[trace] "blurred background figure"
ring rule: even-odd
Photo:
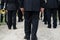
[[[22,19],[23,15],[20,9],[18,9],[18,22],[22,22],[23,21],[23,17]]]
[[[44,16],[43,20],[44,24],[47,24],[48,23],[47,18],[46,7],[44,11]]]
[[[5,10],[1,10],[0,19],[1,24],[2,22],[6,22],[6,14]]]
[[[1,11],[3,9],[4,5],[4,0],[0,0],[0,9]],[[0,10],[0,23],[1,22],[3,22],[3,15]]]
[[[1,22],[2,24],[3,20],[3,14],[0,15],[1,17],[0,23]]]
[[[58,0],[49,0],[44,2],[47,3],[47,7],[45,8],[48,10],[46,10],[48,23],[48,28],[51,28],[51,13],[53,17],[53,28],[56,28],[57,26],[57,12],[58,4]]]
[[[43,20],[44,24],[47,24],[48,23],[47,16],[47,2],[46,4],[47,0],[45,0],[44,8],[45,6],[44,12],[44,16]]]
[[[7,0],[3,1],[7,4],[5,4],[5,8],[8,12],[8,23],[7,24],[9,29],[11,29],[12,25],[13,27],[13,29],[17,29],[16,26],[16,13],[19,7],[20,1],[16,0]]]

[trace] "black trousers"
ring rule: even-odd
[[[3,19],[5,15],[5,19],[4,19],[6,23],[6,14],[1,14],[1,22],[3,22]],[[4,15],[4,16],[3,17],[3,15]]]
[[[16,29],[16,10],[10,11],[9,9],[8,11],[8,28],[11,28],[12,24],[14,29],[15,27]]]
[[[3,14],[1,14],[1,22],[3,22]]]
[[[44,20],[43,18],[45,24],[46,22],[47,24],[47,17],[46,8],[44,11]]]
[[[30,37],[30,33],[31,35],[31,40],[37,40],[36,37],[37,30],[38,28],[39,16],[39,12],[31,11],[26,11],[24,14],[25,22],[24,26],[25,26],[24,30],[25,28],[24,32],[25,30],[25,34],[29,39]]]
[[[60,21],[60,4],[58,7],[58,13],[59,23]]]
[[[20,9],[18,9],[18,21],[22,20],[22,17],[23,15]]]
[[[56,27],[57,25],[57,9],[47,9],[47,17],[48,23],[48,27],[51,27],[51,13],[53,17],[53,27]]]

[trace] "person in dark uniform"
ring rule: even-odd
[[[59,24],[60,26],[60,0],[58,0],[58,12]]]
[[[44,2],[43,0],[20,0],[21,2],[21,11],[25,11],[24,12],[25,23],[24,26],[25,26],[24,29],[25,33],[25,37],[24,38],[28,40],[30,40],[30,34],[31,36],[31,40],[38,40],[37,37],[37,35],[36,35],[38,27],[39,17],[40,7],[41,9],[45,9],[43,7],[44,5],[43,6]],[[32,24],[32,25],[31,26],[31,24]],[[42,7],[42,8],[41,8],[41,7]]]
[[[51,14],[53,14],[53,28],[56,28],[57,26],[57,12],[58,4],[58,0],[48,0],[44,2],[47,3],[47,8],[46,6],[47,10],[47,16],[48,24],[48,28],[51,28]]]
[[[0,9],[3,9],[4,5],[4,0],[1,0],[0,3]],[[1,22],[3,22],[3,14],[2,13],[0,17],[1,17],[0,23]]]
[[[23,15],[19,7],[18,12],[18,22],[22,22],[23,21],[23,17],[22,19]]]
[[[47,21],[47,17],[46,8],[44,11],[44,19],[43,20],[44,24],[45,24],[49,23]]]
[[[47,15],[46,11],[47,13],[46,9],[47,10],[46,6],[47,8],[47,3],[43,4],[45,5],[44,8],[44,19],[43,20],[44,24],[47,24],[48,23],[47,19]]]
[[[0,15],[1,19],[0,21],[2,24],[3,20],[6,22],[7,22],[6,19],[6,14],[2,14]],[[1,0],[0,3],[0,7],[1,5],[0,9],[4,9],[4,0]],[[4,18],[5,16],[5,20]]]
[[[8,12],[8,21],[7,25],[8,23],[8,27],[10,30],[13,25],[13,29],[16,29],[16,13],[18,9],[20,4],[19,1],[20,0],[5,0],[6,5],[5,8]]]
[[[0,21],[2,24],[3,20],[6,22],[6,14],[1,14],[1,19]],[[4,20],[4,18],[5,18],[5,19]]]

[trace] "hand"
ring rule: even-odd
[[[44,8],[41,8],[41,13],[44,13]]]
[[[24,15],[24,8],[20,8],[21,11]]]
[[[8,10],[5,11],[8,12]]]
[[[24,12],[24,8],[20,8],[21,11]]]

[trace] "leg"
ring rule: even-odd
[[[20,9],[18,9],[18,22],[20,22]]]
[[[21,10],[19,8],[18,13],[18,22],[19,22],[23,21],[22,16],[23,16]]]
[[[20,9],[20,13],[21,17],[20,15],[20,20],[23,21],[23,17],[22,19],[23,15],[21,11]]]
[[[48,28],[51,28],[51,10],[47,9],[47,13],[46,11],[47,15],[47,19],[48,23]]]
[[[56,28],[57,24],[57,10],[55,8],[53,11],[53,27]]]
[[[3,22],[3,14],[1,14],[1,22]]]
[[[8,21],[7,25],[8,23],[8,28],[11,29],[12,23],[12,12],[10,11],[8,11]]]
[[[31,35],[31,40],[37,40],[37,36],[36,35],[38,27],[39,17],[39,12],[32,12],[32,24]]]
[[[16,11],[12,11],[12,19],[13,29],[16,29]]]
[[[46,10],[45,8],[44,15],[44,24],[47,24],[47,15]]]
[[[31,13],[29,12],[25,12],[24,14],[25,22],[24,26],[26,27],[24,27],[25,35],[26,39],[30,39],[31,27]]]

